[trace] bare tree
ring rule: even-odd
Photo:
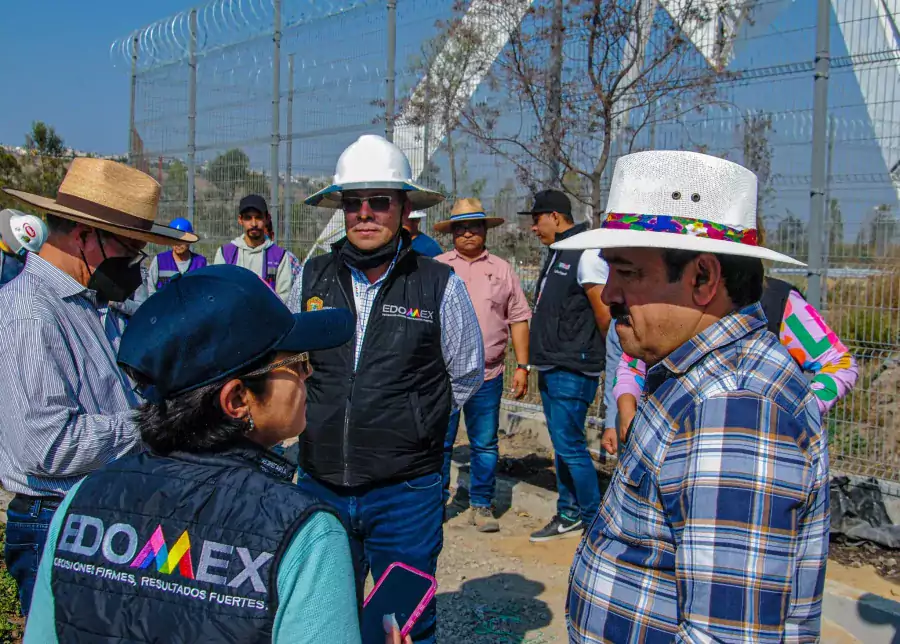
[[[623,152],[632,151],[641,132],[656,123],[680,121],[689,112],[698,110],[716,101],[716,83],[724,73],[703,58],[685,34],[696,33],[717,16],[707,0],[676,0],[666,3],[667,12],[657,8],[657,0],[568,0],[560,17],[558,0],[533,7],[510,37],[510,42],[490,70],[489,82],[497,90],[490,99],[477,100],[462,109],[459,127],[476,138],[488,152],[500,155],[515,165],[519,180],[534,191],[549,182],[563,187],[561,175],[577,173],[590,185],[590,195],[572,194],[573,199],[589,204],[597,214],[602,207],[601,179],[617,140]],[[555,72],[562,58],[562,79]],[[497,3],[497,11],[507,0],[487,0]]]
[[[760,219],[764,218],[765,211],[774,191],[770,184],[773,155],[773,148],[770,141],[770,133],[774,132],[771,113],[751,112],[744,117],[741,130],[741,139],[743,155],[743,165],[755,173],[758,181],[757,204],[757,212]]]

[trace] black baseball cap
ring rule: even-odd
[[[117,362],[140,373],[150,383],[140,393],[151,402],[158,402],[252,369],[278,351],[297,353],[337,347],[349,341],[355,332],[355,317],[348,309],[329,309],[293,315],[277,295],[252,271],[233,265],[214,265],[175,277],[166,287],[148,298],[131,318],[120,343]]]
[[[255,210],[265,215],[268,211],[267,203],[263,197],[255,194],[251,194],[242,198],[239,205],[239,214],[242,215],[249,210]]]
[[[520,215],[531,215],[557,212],[571,216],[571,203],[567,195],[561,191],[549,189],[538,192],[535,196],[534,203],[531,210],[517,212]]]

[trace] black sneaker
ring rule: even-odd
[[[530,539],[531,542],[541,542],[564,538],[577,537],[582,535],[583,522],[580,519],[571,521],[557,515],[553,517],[549,523],[543,528],[531,534]]]

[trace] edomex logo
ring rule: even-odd
[[[435,312],[414,307],[406,307],[390,304],[384,304],[382,308],[382,315],[389,317],[400,317],[416,321],[433,323],[434,313]]]
[[[114,523],[107,528],[99,518],[86,515],[72,514],[68,517],[57,547],[57,551],[67,552],[91,558],[100,553],[107,562],[135,569],[147,569],[154,565],[157,572],[164,574],[172,574],[177,570],[183,578],[221,585],[236,589],[249,581],[256,592],[266,593],[266,586],[261,575],[265,565],[272,560],[273,555],[265,551],[255,556],[246,548],[203,539],[198,563],[195,569],[191,552],[191,539],[187,530],[183,531],[170,549],[167,544],[162,525],[158,525],[150,537],[138,551],[141,541],[136,530],[132,525],[124,523]],[[236,555],[242,566],[242,571],[229,579],[228,574]]]

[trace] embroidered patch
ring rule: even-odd
[[[323,309],[323,300],[318,297],[312,297],[307,300],[306,311],[317,311]]]

